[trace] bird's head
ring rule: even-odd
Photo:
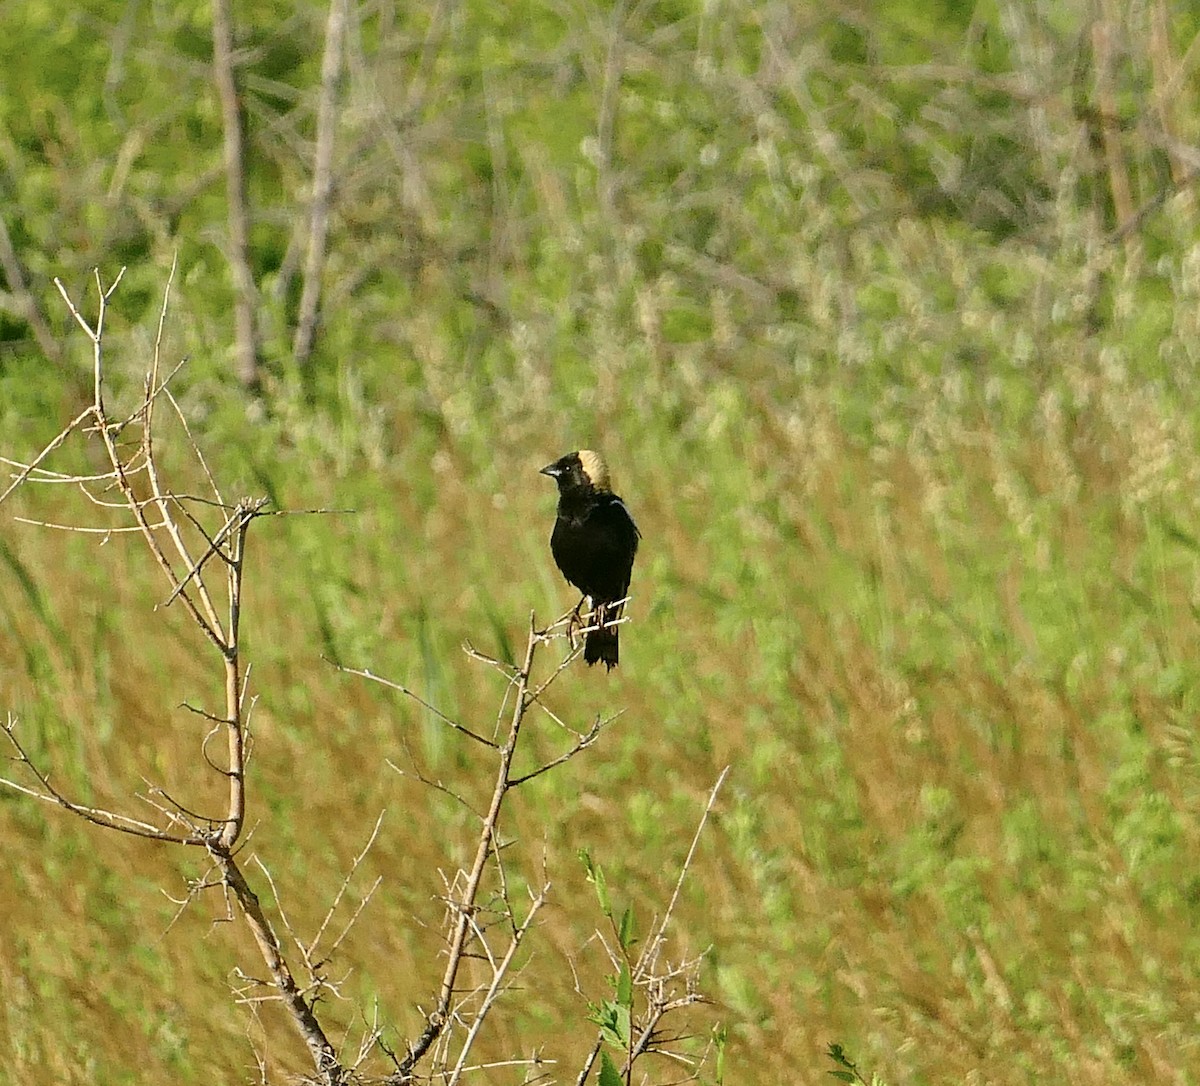
[[[555,479],[561,492],[579,489],[591,489],[608,492],[611,488],[610,478],[607,466],[600,454],[592,450],[585,449],[570,453],[541,469],[540,473],[548,475]]]

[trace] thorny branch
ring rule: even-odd
[[[2,728],[31,784],[0,777],[0,785],[64,809],[96,826],[152,840],[204,849],[212,865],[205,877],[190,881],[180,912],[204,890],[221,887],[252,933],[268,974],[259,980],[237,971],[246,984],[237,999],[251,1008],[267,1000],[281,1003],[307,1048],[322,1086],[348,1085],[368,1052],[376,1048],[390,1055],[396,1070],[383,1081],[395,1086],[413,1081],[417,1065],[428,1055],[446,1086],[456,1086],[467,1072],[490,1066],[525,1066],[533,1072],[550,1062],[538,1055],[501,1064],[470,1064],[470,1053],[497,998],[511,986],[521,950],[551,892],[545,877],[523,908],[510,897],[499,824],[507,797],[516,787],[560,766],[592,745],[617,715],[597,718],[583,730],[569,725],[546,701],[547,690],[582,652],[576,638],[604,619],[571,612],[541,630],[531,615],[524,660],[517,667],[465,646],[468,655],[504,676],[504,693],[492,738],[445,714],[403,685],[380,678],[367,669],[341,669],[398,690],[495,758],[494,780],[471,864],[450,880],[447,891],[448,953],[435,1004],[420,1035],[398,1057],[384,1044],[378,1023],[369,1028],[351,1065],[341,1056],[316,1015],[320,993],[339,989],[323,972],[381,883],[377,877],[331,943],[323,943],[350,883],[379,832],[382,815],[347,873],[315,935],[307,943],[296,935],[280,905],[274,907],[309,977],[298,982],[274,927],[237,856],[244,844],[249,718],[248,675],[241,656],[241,611],[245,550],[250,524],[269,513],[264,499],[225,500],[168,385],[179,366],[161,378],[162,339],[175,267],[165,287],[153,354],[140,402],[127,418],[112,416],[106,398],[104,336],[106,314],[122,275],[106,288],[96,272],[98,307],[94,322],[85,317],[61,282],[55,281],[67,308],[92,345],[93,401],[35,456],[22,460],[0,458],[12,471],[0,504],[26,481],[77,485],[94,508],[110,518],[120,513],[125,523],[54,526],[83,533],[139,535],[166,580],[169,590],[161,606],[180,605],[220,658],[225,703],[216,711],[184,704],[207,728],[200,745],[201,760],[228,782],[227,798],[221,815],[197,812],[149,780],[139,798],[158,814],[160,823],[72,801],[31,758],[17,733],[17,719],[10,715]],[[656,1029],[664,1013],[699,998],[690,990],[681,998],[668,989],[684,969],[658,969],[658,956],[680,890],[678,883],[665,917],[634,975],[653,994],[629,1063],[644,1051],[660,1051]],[[172,490],[159,469],[156,403],[165,397],[214,496],[202,497]],[[538,710],[571,738],[566,750],[518,773],[514,768],[519,739],[531,710]],[[106,470],[75,473],[53,470],[46,464],[77,432],[99,440],[107,460]],[[538,648],[560,638],[569,641],[569,652],[543,676],[533,679]],[[460,983],[466,959],[486,963],[491,975],[473,988]],[[490,864],[499,887],[485,903],[480,898]],[[224,733],[225,755],[218,759],[208,750],[210,740]],[[269,869],[253,856],[278,902]],[[418,779],[459,799],[451,790],[418,774]],[[695,839],[680,876],[680,884],[695,852]]]
[[[397,1083],[407,1083],[415,1066],[446,1028],[455,991],[455,984],[465,951],[472,920],[477,908],[476,901],[488,857],[496,847],[497,826],[504,802],[511,787],[510,777],[512,762],[522,725],[532,702],[528,695],[530,678],[536,651],[541,639],[531,618],[530,631],[523,663],[511,680],[515,687],[515,699],[506,740],[500,748],[492,798],[484,818],[475,855],[459,898],[453,902],[453,925],[449,943],[449,955],[435,1010],[429,1015],[425,1029],[409,1049],[393,1079]]]
[[[621,1080],[628,1084],[631,1080],[633,1067],[639,1058],[651,1052],[687,1063],[693,1061],[668,1047],[672,1039],[662,1036],[659,1025],[668,1014],[704,1000],[698,988],[699,967],[707,951],[675,964],[662,960],[668,932],[684,882],[694,860],[701,836],[731,767],[726,766],[719,775],[710,792],[677,878],[675,887],[664,914],[653,926],[651,932],[635,962],[629,963],[624,944],[616,948],[609,947],[603,936],[597,933],[615,969],[627,968],[630,990],[642,991],[645,1005],[640,1017],[634,1016],[630,1004],[629,1042],[620,1071]],[[605,1035],[602,1029],[584,1061],[575,1086],[584,1086],[604,1046]],[[698,1068],[688,1077],[696,1078]]]
[[[491,798],[481,818],[474,860],[448,888],[448,956],[436,1003],[421,1034],[411,1043],[387,1082],[395,1086],[413,1081],[419,1062],[430,1053],[448,1084],[456,1084],[469,1068],[467,1059],[485,1018],[506,986],[517,955],[551,889],[546,880],[519,920],[517,906],[510,898],[501,855],[499,825],[505,802],[515,787],[561,765],[591,745],[614,717],[596,720],[585,732],[569,728],[543,700],[546,691],[582,650],[573,646],[563,661],[538,683],[533,678],[538,648],[555,640],[570,637],[575,616],[570,613],[542,630],[531,615],[527,645],[520,665],[514,666],[464,645],[466,655],[493,668],[506,679],[503,703],[508,707],[507,726],[495,742],[442,713],[403,685],[384,680],[365,669],[340,669],[394,688],[433,713],[437,719],[495,753],[496,763]],[[539,709],[576,739],[568,750],[531,770],[514,772],[514,760],[523,726],[533,709]],[[501,913],[506,919],[507,940],[501,948],[489,944],[488,926],[481,923],[480,890],[490,860],[496,865]],[[461,993],[458,983],[463,962],[469,956],[487,960],[492,978],[475,992]],[[462,1020],[462,1008],[469,999],[477,1000],[456,1057],[448,1056],[449,1029]],[[438,782],[429,781],[418,772],[417,778],[471,808],[470,804]]]
[[[266,511],[264,499],[243,499],[231,504],[224,501],[186,424],[183,431],[217,498],[200,500],[169,489],[158,466],[154,406],[162,394],[183,419],[164,379],[160,381],[162,338],[175,266],[165,288],[153,355],[140,404],[128,418],[115,419],[106,400],[104,334],[108,306],[125,270],[107,287],[95,272],[98,306],[94,323],[86,318],[59,279],[54,281],[71,315],[92,344],[93,401],[29,462],[3,461],[16,469],[0,503],[27,481],[69,482],[78,485],[96,506],[123,511],[131,523],[105,526],[104,535],[128,530],[139,534],[169,584],[168,606],[178,601],[221,658],[225,704],[221,713],[194,710],[226,734],[225,764],[216,765],[205,748],[204,760],[228,781],[226,808],[222,816],[197,814],[170,798],[165,790],[152,784],[146,800],[166,822],[160,826],[127,815],[73,802],[36,766],[17,737],[15,719],[10,717],[4,729],[18,761],[36,780],[36,788],[0,777],[0,784],[61,807],[97,826],[162,842],[205,848],[220,875],[220,883],[237,903],[267,965],[273,985],[309,1049],[322,1083],[337,1086],[346,1080],[336,1052],[292,976],[273,928],[235,857],[246,814],[247,693],[241,658],[241,607],[245,548],[249,526]],[[98,436],[108,460],[108,470],[80,475],[49,470],[42,465],[76,432]],[[207,531],[192,507],[211,510],[221,518],[215,531]],[[102,487],[120,494],[119,503],[100,498],[91,488]],[[91,525],[67,526],[72,531],[95,532]],[[214,582],[224,573],[224,591],[219,596]],[[197,536],[203,545],[198,557],[192,557]],[[126,435],[141,434],[131,446]]]

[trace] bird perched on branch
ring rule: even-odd
[[[584,657],[589,666],[602,659],[609,671],[618,664],[619,651],[618,626],[607,624],[619,619],[628,590],[640,533],[622,499],[612,492],[608,469],[602,457],[590,449],[570,453],[540,470],[555,479],[559,492],[557,516],[550,542],[555,562],[567,580],[589,598],[594,612],[593,624],[601,627],[586,634]]]

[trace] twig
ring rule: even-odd
[[[585,1060],[580,1072],[576,1080],[576,1086],[584,1086],[594,1064],[602,1049],[603,1043],[603,1033],[597,1035],[597,1039]]]
[[[158,377],[161,361],[161,346],[169,305],[170,294],[177,266],[177,251],[173,256],[171,267],[163,294],[150,369],[145,382],[145,396],[141,411],[143,426],[143,445],[148,459],[152,458],[153,410],[156,396],[166,382],[160,387],[158,383]]]
[[[550,887],[547,882],[533,900],[529,912],[520,926],[512,936],[504,957],[493,969],[493,977],[481,1004],[475,1013],[474,1019],[461,1048],[456,1065],[446,1086],[456,1086],[463,1072],[467,1057],[479,1031],[496,999],[513,960],[536,915],[547,899]]]
[[[516,678],[516,695],[506,741],[500,748],[492,798],[482,826],[475,856],[460,896],[454,902],[456,916],[450,940],[447,965],[441,984],[436,1008],[428,1015],[426,1027],[409,1049],[392,1081],[403,1084],[417,1062],[442,1035],[450,1016],[456,978],[464,956],[477,896],[488,857],[495,846],[498,821],[505,798],[510,788],[510,770],[522,724],[529,706],[529,681],[539,640],[531,615],[530,629],[525,656]]]
[[[204,815],[190,809],[178,801],[168,792],[163,788],[150,782],[147,778],[143,777],[143,782],[150,790],[149,795],[138,795],[138,797],[170,818],[185,822],[197,837],[202,836],[198,823],[206,823],[210,828],[221,823],[222,819]],[[173,812],[152,800],[154,795],[161,795],[174,810]],[[195,825],[187,823],[186,819],[194,820]]]
[[[306,1043],[323,1086],[343,1086],[347,1075],[313,1011],[313,1003],[296,984],[267,916],[238,864],[237,853],[251,835],[243,835],[246,817],[245,771],[250,752],[250,669],[241,665],[240,627],[245,547],[250,523],[262,514],[265,500],[244,499],[227,507],[185,422],[184,428],[218,501],[174,493],[159,476],[154,439],[155,399],[165,393],[182,416],[159,372],[163,331],[169,304],[171,280],[165,289],[153,361],[145,380],[142,404],[126,421],[112,423],[105,405],[104,328],[109,303],[125,269],[106,289],[97,270],[98,309],[94,324],[87,321],[60,281],[54,280],[66,306],[91,343],[93,356],[93,402],[32,461],[22,466],[0,500],[27,479],[75,482],[91,501],[105,508],[123,507],[90,493],[88,483],[105,483],[120,493],[131,524],[102,530],[106,533],[137,530],[172,587],[171,599],[181,599],[191,619],[220,653],[224,678],[224,707],[220,715],[190,706],[186,707],[214,725],[201,745],[202,757],[229,782],[224,817],[200,816],[148,781],[149,794],[137,797],[158,811],[170,826],[187,825],[189,833],[170,832],[136,818],[68,800],[27,755],[15,733],[15,719],[10,716],[5,730],[18,756],[37,780],[37,788],[0,778],[0,784],[40,800],[53,803],[94,824],[152,840],[205,848],[213,861],[220,883],[195,883],[180,908],[202,887],[219,884],[225,889],[228,920],[236,902],[259,947],[274,990]],[[65,475],[40,467],[43,461],[77,431],[98,435],[112,470],[101,475]],[[208,582],[215,554],[225,575],[222,614]],[[212,534],[191,510],[192,502],[221,512],[220,527]],[[223,765],[217,765],[206,747],[218,730],[226,733],[227,751]],[[132,452],[120,436],[124,427],[141,425],[141,438]],[[199,534],[206,546],[198,561],[191,558],[186,532]],[[338,983],[314,975],[315,989],[338,993]],[[291,931],[286,913],[280,908],[281,921]],[[148,486],[150,498],[140,496]]]
[[[726,766],[719,775],[709,794],[708,801],[699,821],[686,857],[681,867],[677,881],[666,911],[654,939],[648,942],[639,961],[639,967],[643,960],[650,961],[657,957],[658,949],[663,941],[685,879],[696,852],[701,835],[721,789],[730,771],[731,766]]]
[[[24,318],[45,357],[58,366],[63,362],[62,351],[26,282],[23,270],[4,218],[0,214],[0,265],[3,269],[9,290],[15,300],[18,313]]]
[[[333,159],[337,126],[337,94],[341,71],[347,10],[346,0],[330,0],[326,28],[317,121],[317,133],[308,239],[303,277],[303,285],[293,346],[294,361],[299,370],[304,371],[310,359],[318,318],[321,280],[324,265],[330,201],[333,189]]]
[[[278,939],[264,913],[258,898],[247,882],[234,857],[219,844],[210,850],[221,872],[223,882],[239,905],[269,970],[276,990],[307,1045],[317,1070],[326,1086],[340,1086],[346,1080],[336,1053],[315,1016],[311,1006],[297,986],[281,950]]]
[[[256,288],[249,260],[249,216],[247,204],[241,109],[234,70],[234,39],[229,0],[212,0],[213,59],[214,75],[220,101],[224,133],[224,157],[228,206],[229,257],[234,289],[236,356],[236,375],[243,387],[256,392],[260,384],[257,333],[255,323]]]
[[[26,473],[20,482],[79,485],[83,489],[82,484],[90,482],[109,482],[115,479],[115,473],[111,471],[92,475],[68,474],[30,465],[0,455],[0,464],[22,469]],[[69,425],[65,433],[69,436],[72,428],[80,425],[90,409]]]
[[[164,383],[162,391],[166,396],[183,428],[185,433],[213,491],[218,505],[228,508],[213,475],[199,446],[193,436],[185,415],[170,389]],[[208,500],[194,497],[189,500],[202,501]]]
[[[95,412],[90,405],[77,416],[17,475],[13,481],[0,495],[0,504],[25,481],[39,466],[50,455]]]
[[[604,729],[622,714],[617,713],[603,720],[597,719],[588,733],[580,737],[574,746],[553,760],[526,774],[510,781],[510,787],[516,787],[545,773],[564,763],[594,743]]]
[[[113,470],[116,483],[127,498],[135,520],[142,529],[144,539],[159,565],[174,586],[177,580],[171,563],[151,528],[143,507],[137,500],[119,451],[114,441],[104,408],[103,385],[103,329],[108,301],[123,277],[123,268],[107,291],[103,288],[97,270],[96,279],[99,296],[97,320],[94,329],[81,314],[60,280],[56,278],[54,282],[70,311],[93,345],[94,401],[80,421],[92,416],[96,421],[96,427],[102,438]],[[182,596],[190,615],[204,633],[225,654],[227,650],[221,623],[201,581],[199,596],[204,614],[186,591]],[[172,534],[176,547],[189,565],[186,546],[174,527],[165,505],[151,459],[145,465],[168,531]]]
[[[385,760],[386,764],[400,776],[412,776],[420,783],[442,794],[455,801],[482,823],[485,816],[478,811],[463,797],[440,782],[426,777],[416,767],[416,763],[406,741],[404,745],[410,761],[414,767],[411,773],[398,766],[390,759]]]
[[[304,946],[296,934],[291,924],[269,869],[258,855],[253,855],[253,861],[265,877],[270,888],[271,894],[275,904],[275,908],[284,927],[298,951],[304,956]]]
[[[370,902],[383,880],[383,876],[377,876],[374,882],[363,896],[355,910],[341,932],[331,945],[329,952],[325,960],[332,958],[357,921],[360,915]]]
[[[386,811],[381,811],[365,845],[353,861],[316,933],[304,951],[306,958],[311,959],[315,954],[316,949],[342,898],[359,866],[365,858],[378,836]],[[331,955],[345,935],[344,931],[326,957]]]
[[[133,533],[141,533],[145,530],[141,525],[100,527],[62,524],[18,516],[12,519],[16,522],[53,530],[71,532],[82,534],[96,534],[106,536]],[[160,530],[166,526],[160,522],[148,525],[149,530],[153,531]]]
[[[0,776],[0,784],[36,799],[57,805],[93,824],[135,836],[179,844],[203,844],[205,839],[169,833],[132,817],[76,803],[68,799],[51,784],[47,775],[40,770],[28,755],[15,734],[16,717],[9,713],[3,729],[13,747],[17,752],[17,760],[24,764],[38,781],[42,790],[31,788]]]
[[[353,668],[334,663],[337,669],[345,673],[355,675],[380,684],[401,693],[415,701],[444,723],[479,743],[493,750],[497,749],[497,744],[451,718],[404,685],[377,675],[368,669]]]

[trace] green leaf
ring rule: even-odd
[[[616,990],[616,1002],[622,1007],[627,1009],[632,1007],[632,980],[628,963],[622,962]]]
[[[855,1082],[856,1078],[854,1074],[848,1071],[831,1071],[826,1072],[831,1076],[843,1081],[851,1083]]]
[[[598,900],[603,913],[608,918],[612,919],[612,910],[605,877],[602,868],[592,860],[589,852],[585,849],[580,849],[578,855],[587,872],[588,880],[594,884]]]
[[[616,1032],[619,1039],[619,1047],[624,1050],[629,1049],[632,1040],[631,1033],[631,1012],[629,1007],[618,1006],[616,1010]]]
[[[598,1025],[605,1042],[618,1049],[624,1050],[629,1047],[631,1032],[631,1015],[630,1008],[622,1006],[613,1001],[606,1000],[599,1008],[593,1008],[593,1013],[588,1019]]]
[[[618,940],[622,949],[629,950],[636,941],[634,930],[634,922],[633,909],[631,905],[626,908],[622,914],[618,932]]]
[[[609,1001],[605,1001],[600,1004],[589,1004],[589,1011],[588,1020],[605,1029],[610,1028],[615,1016],[613,1009],[616,1005]]]
[[[718,1024],[713,1027],[712,1034],[716,1052],[714,1077],[716,1086],[722,1086],[724,1079],[725,1053],[727,1037],[727,1028],[722,1024]]]
[[[631,1032],[631,1014],[630,1009],[610,1000],[605,1000],[600,1006],[592,1006],[589,1020],[599,1027],[604,1040],[610,1045],[621,1050],[629,1048]]]
[[[599,1086],[623,1086],[623,1081],[614,1062],[607,1052],[602,1052],[599,1079]]]

